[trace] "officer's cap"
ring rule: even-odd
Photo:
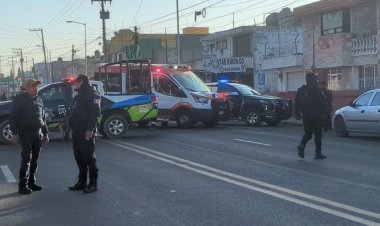
[[[28,79],[23,82],[23,86],[21,87],[26,88],[31,86],[35,86],[35,87],[41,84],[41,81],[37,80],[33,78],[29,78],[31,79]]]
[[[89,80],[88,76],[83,74],[79,74],[76,79],[75,82],[78,83],[83,81],[84,83],[88,83],[89,81]]]

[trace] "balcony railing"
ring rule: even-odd
[[[377,36],[373,36],[369,37],[366,37],[354,39],[352,41],[352,55],[354,56],[358,56],[373,55],[377,54]]]

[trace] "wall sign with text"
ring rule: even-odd
[[[215,73],[237,72],[246,72],[245,60],[244,57],[230,57],[226,58],[220,58],[204,59],[203,62],[204,70]]]

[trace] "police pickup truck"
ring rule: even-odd
[[[109,138],[118,138],[125,135],[129,126],[134,123],[139,123],[144,124],[148,122],[156,120],[158,111],[157,98],[154,93],[147,93],[143,95],[104,95],[103,84],[101,81],[90,81],[91,85],[94,86],[102,97],[101,105],[102,109],[102,113],[98,123],[98,131],[103,135]],[[59,131],[68,134],[66,127],[67,123],[67,118],[66,116],[73,98],[77,93],[74,84],[75,78],[72,77],[61,82],[58,82],[46,85],[40,88],[38,93],[39,97],[43,100],[44,104],[49,131]],[[12,136],[8,121],[9,115],[11,111],[12,101],[0,102],[0,142],[4,144],[10,144]]]
[[[213,92],[217,92],[227,99],[230,117],[238,117],[244,119],[245,123],[250,126],[260,126],[264,122],[271,126],[275,126],[281,122],[281,120],[285,120],[290,118],[292,113],[292,105],[291,100],[272,96],[261,95],[261,94],[249,86],[242,84],[222,81],[217,83],[209,83],[207,84]]]

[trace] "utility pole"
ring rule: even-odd
[[[235,27],[235,15],[233,11],[233,30]]]
[[[110,18],[110,12],[104,10],[104,4],[105,6],[106,2],[110,2],[111,5],[112,0],[91,0],[92,4],[95,1],[100,2],[102,8],[100,12],[100,19],[102,19],[103,31],[103,46],[104,62],[108,62],[107,52],[106,41],[106,27],[105,20]]]
[[[313,11],[313,22],[312,39],[313,43],[312,48],[312,63],[311,70],[314,74],[316,71],[315,56],[315,15]]]
[[[138,52],[139,54],[139,38],[137,26],[135,26],[134,29],[134,37],[133,37],[135,44],[135,60],[137,60],[139,55]]]
[[[72,45],[72,75],[74,75],[74,56],[76,52],[74,48],[74,45]]]
[[[45,72],[45,77],[48,83],[49,83],[48,74],[49,76],[47,64],[46,53],[45,44],[44,40],[43,29],[39,28],[35,28],[37,29],[30,29],[30,31],[39,31],[41,32],[42,40],[42,45],[44,56]],[[53,78],[51,78],[52,80],[53,82]]]
[[[13,48],[13,51],[14,49],[16,55],[20,55],[20,59],[21,71],[21,80],[22,82],[26,79],[25,78],[23,67],[24,60],[23,57],[22,49],[20,48]]]
[[[180,44],[179,29],[179,11],[178,0],[176,0],[176,4],[177,12],[176,11],[177,17],[177,43],[176,41],[177,47],[177,64],[180,64]]]
[[[165,27],[165,55],[166,59],[165,57],[166,61],[166,64],[168,64],[168,45],[167,34],[167,30]]]
[[[14,60],[12,55],[11,59],[12,57],[12,64],[11,62],[12,68],[12,72],[11,76],[13,76],[13,80],[15,76],[14,75],[15,71],[14,73]]]
[[[12,79],[12,93],[16,92],[15,91],[15,83],[14,68],[14,60],[12,55],[11,60],[11,65],[12,67],[10,75]]]
[[[35,71],[35,67],[34,58],[32,58],[32,62],[33,66],[32,68],[33,76],[36,80],[37,79]]]
[[[86,27],[86,23],[76,22],[78,21],[74,21],[68,20],[70,21],[66,21],[66,23],[72,23],[79,24],[84,26],[84,30],[85,42],[84,41],[85,45],[85,74],[89,76],[88,73],[88,67],[87,52],[87,40],[86,36],[87,38],[86,29],[87,31]]]

